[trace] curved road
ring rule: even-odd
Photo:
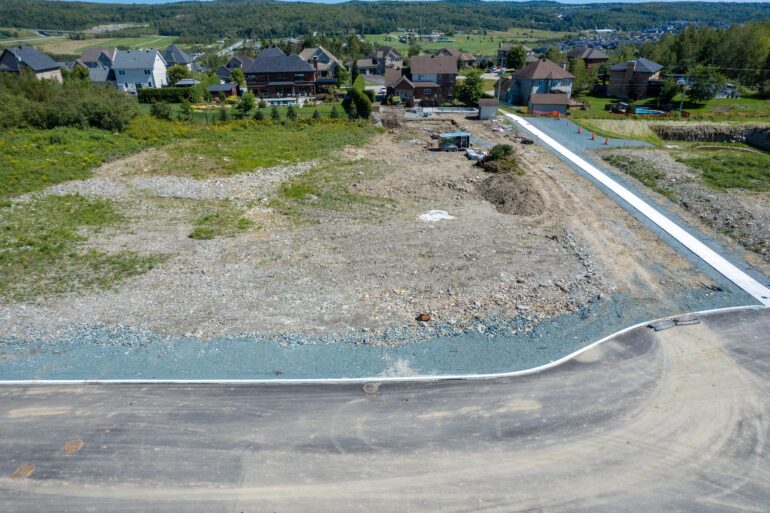
[[[767,511],[770,500],[770,458],[766,447],[770,418],[770,308],[712,313],[698,323],[657,332],[640,327],[591,349],[564,365],[533,375],[487,381],[381,384],[379,388],[350,385],[175,386],[169,385],[0,386],[0,511],[8,512],[335,512],[483,511],[488,512],[680,512]]]

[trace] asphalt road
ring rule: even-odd
[[[1,512],[337,512],[483,511],[488,512],[678,512],[767,511],[770,500],[770,459],[766,449],[770,418],[770,309],[723,312],[701,318],[701,323],[658,332],[639,327],[592,349],[563,365],[534,375],[486,381],[380,384],[378,388],[353,385],[172,386],[168,385],[0,386],[0,506]]]

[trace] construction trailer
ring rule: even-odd
[[[462,150],[470,147],[470,136],[469,132],[459,131],[444,133],[439,134],[439,147],[443,149],[452,147],[456,150]]]

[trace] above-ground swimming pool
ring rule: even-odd
[[[640,115],[661,115],[665,114],[665,112],[660,110],[650,109],[643,107],[636,107],[635,112],[635,114]]]

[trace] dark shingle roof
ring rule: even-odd
[[[629,64],[633,63],[634,67],[633,66],[634,71],[642,73],[654,73],[662,69],[663,66],[645,58],[640,58],[615,65],[611,67],[611,71],[621,71],[626,70]]]
[[[93,68],[88,68],[89,76],[90,81],[95,82],[107,82],[115,79],[111,77],[112,70],[108,68],[102,67],[97,67]]]
[[[257,57],[257,59],[264,58],[268,58],[282,56],[287,56],[280,48],[276,47],[268,47],[263,50]]]
[[[265,57],[261,56],[257,58],[245,72],[248,73],[266,73],[289,72],[303,72],[314,71],[314,67],[296,54],[290,55],[283,55],[271,57]]]
[[[137,50],[121,51],[119,50],[116,54],[113,66],[113,68],[120,69],[152,69],[154,66],[156,57],[158,53],[157,50]]]
[[[581,46],[583,47],[576,47],[569,51],[566,55],[568,57],[583,59],[608,59],[608,56],[603,52],[597,48],[589,47]]]
[[[113,61],[115,57],[117,49],[113,47],[111,48],[87,48],[83,50],[80,60],[85,63],[99,63],[99,57],[103,54],[111,61]]]
[[[175,45],[171,45],[162,52],[163,58],[169,66],[178,64],[183,65],[187,65],[192,63],[190,56]]]
[[[22,47],[17,47],[7,48],[7,51],[16,56],[17,68],[12,71],[18,71],[18,63],[22,63],[36,72],[52,70],[60,68],[60,65],[48,56],[31,47],[26,46]]]
[[[574,76],[555,63],[544,58],[529,64],[513,73],[512,77],[535,79],[573,79]]]
[[[234,83],[226,83],[224,84],[215,84],[208,87],[207,90],[208,92],[213,93],[230,92],[238,86]]]

